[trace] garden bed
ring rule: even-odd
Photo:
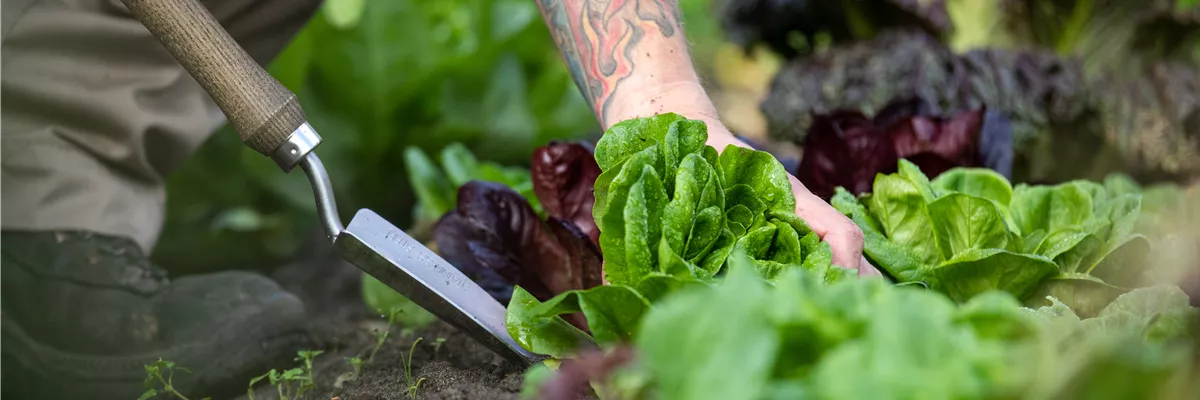
[[[301,297],[310,310],[314,344],[311,349],[325,352],[314,358],[313,369],[316,388],[303,395],[300,399],[409,399],[409,388],[405,381],[404,360],[411,358],[411,379],[423,380],[415,393],[419,399],[516,399],[521,386],[523,370],[503,362],[501,357],[445,323],[437,321],[416,331],[396,323],[391,328],[391,335],[379,349],[372,360],[362,366],[360,376],[353,378],[353,368],[347,360],[357,355],[365,359],[377,343],[374,331],[388,329],[387,320],[372,313],[363,303],[361,295],[361,271],[341,260],[326,246],[310,246],[311,251],[300,255],[301,261],[281,267],[272,276],[290,291]],[[277,389],[267,383],[260,383],[255,389],[254,400],[279,400]],[[250,396],[244,395],[238,400],[248,400]]]
[[[1178,396],[1196,358],[1197,311],[1173,280],[1152,279],[1156,266],[1181,262],[1146,253],[1145,242],[1159,243],[1159,232],[1139,226],[1163,219],[1195,220],[1188,206],[1195,189],[1159,194],[1116,176],[1101,183],[1078,181],[1049,186],[1012,184],[991,169],[957,168],[927,178],[915,164],[901,159],[898,172],[878,175],[858,196],[840,188],[831,202],[866,232],[866,256],[890,278],[859,280],[831,263],[830,249],[793,211],[782,165],[766,152],[705,147],[702,124],[670,114],[622,124],[591,152],[584,144],[555,144],[538,150],[554,168],[535,163],[532,176],[510,170],[508,184],[483,182],[473,176],[496,169],[460,154],[457,161],[473,167],[440,197],[447,208],[430,231],[409,229],[507,306],[509,330],[527,350],[551,356],[555,362],[528,371],[517,368],[455,329],[381,293],[316,237],[297,262],[274,271],[273,277],[309,305],[316,356],[279,375],[311,377],[311,381],[262,379],[248,399],[305,399],[517,399],[528,388],[557,387],[564,394],[592,387],[625,398],[694,398],[714,395],[760,397],[876,398],[886,392],[904,398],[933,390],[947,398],[1061,398],[1111,390],[1130,395]],[[625,241],[599,240],[605,258],[606,285],[588,278],[600,264],[591,233],[624,231]],[[617,352],[619,361],[577,352],[580,337]],[[1137,375],[1134,386],[1113,387],[1101,376],[1115,372]],[[575,170],[592,171],[584,181],[554,179],[546,172]],[[590,198],[571,196],[595,185],[596,219],[591,218]],[[371,310],[410,310],[384,319]],[[694,228],[708,218],[715,234]],[[641,253],[638,244],[659,250],[656,257]],[[948,379],[910,379],[929,374],[945,374]],[[578,163],[595,160],[603,174]],[[861,369],[861,380],[839,379]],[[663,227],[657,232],[638,229],[638,224]],[[924,237],[910,231],[931,227]],[[1031,357],[1049,350],[1057,357]],[[656,143],[640,149],[627,143]],[[604,215],[640,216],[646,221]],[[1059,376],[1037,372],[1063,369]],[[675,182],[670,193],[660,182]]]

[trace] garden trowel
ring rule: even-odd
[[[125,5],[149,30],[201,85],[220,107],[245,144],[276,162],[285,173],[299,164],[311,183],[322,225],[336,253],[370,275],[509,360],[522,365],[529,365],[546,357],[529,352],[516,343],[506,330],[504,307],[464,274],[422,244],[368,209],[360,209],[346,227],[338,215],[330,180],[314,149],[320,144],[321,138],[309,123],[295,95],[270,75],[245,52],[197,0],[122,0]]]

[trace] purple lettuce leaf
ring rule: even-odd
[[[894,147],[884,132],[876,127],[873,122],[860,113],[847,111],[816,116],[805,140],[803,154],[795,175],[812,193],[824,199],[830,199],[838,186],[844,187],[856,194],[869,192],[876,173],[889,173],[895,170],[898,160]]]
[[[439,252],[444,258],[487,291],[492,297],[506,305],[511,298],[514,286],[519,285],[539,300],[545,301],[564,291],[590,288],[601,284],[602,262],[598,248],[572,223],[552,217],[547,221],[542,221],[523,197],[512,189],[502,184],[480,181],[470,181],[459,188],[456,208],[442,217],[435,226],[433,236]],[[566,319],[582,329],[587,329],[582,315],[568,315]]]
[[[592,214],[592,210],[595,200],[593,188],[600,171],[593,154],[593,148],[585,142],[552,142],[535,150],[531,160],[531,172],[534,190],[548,216],[571,222],[594,244],[598,244],[599,232]]]
[[[982,126],[982,109],[957,113],[947,118],[931,117],[915,115],[892,124],[884,126],[898,156],[910,160],[930,177],[934,177],[953,167],[980,167],[979,146],[980,133]]]
[[[532,245],[554,240],[527,202],[516,192],[501,184],[482,181],[470,181],[459,188],[456,208],[444,215],[434,227],[434,240],[442,256],[489,292],[496,299],[506,303],[511,296],[513,285],[519,285],[539,298],[552,296],[550,291],[537,275],[537,269],[523,262],[531,255],[541,252]]]
[[[893,102],[884,107],[871,119],[856,111],[845,111],[816,115],[805,138],[803,157],[794,174],[813,193],[828,200],[840,185],[856,195],[870,192],[876,174],[895,173],[898,159],[906,159],[914,163],[927,175],[932,178],[954,167],[988,167],[1008,177],[1011,173],[1012,157],[1011,124],[1001,115],[982,108],[941,115],[929,103],[913,98]]]

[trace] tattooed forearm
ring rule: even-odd
[[[537,0],[540,10],[576,84],[602,123],[609,113],[614,93],[623,90],[622,83],[638,69],[635,55],[642,51],[649,58],[649,53],[638,48],[645,41],[680,36],[678,10],[674,0]]]

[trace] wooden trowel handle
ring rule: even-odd
[[[268,156],[289,138],[292,132],[306,122],[306,117],[294,94],[271,76],[240,47],[204,6],[196,0],[122,0],[126,7],[131,11],[202,86],[215,101],[230,121],[244,143],[258,152]]]

